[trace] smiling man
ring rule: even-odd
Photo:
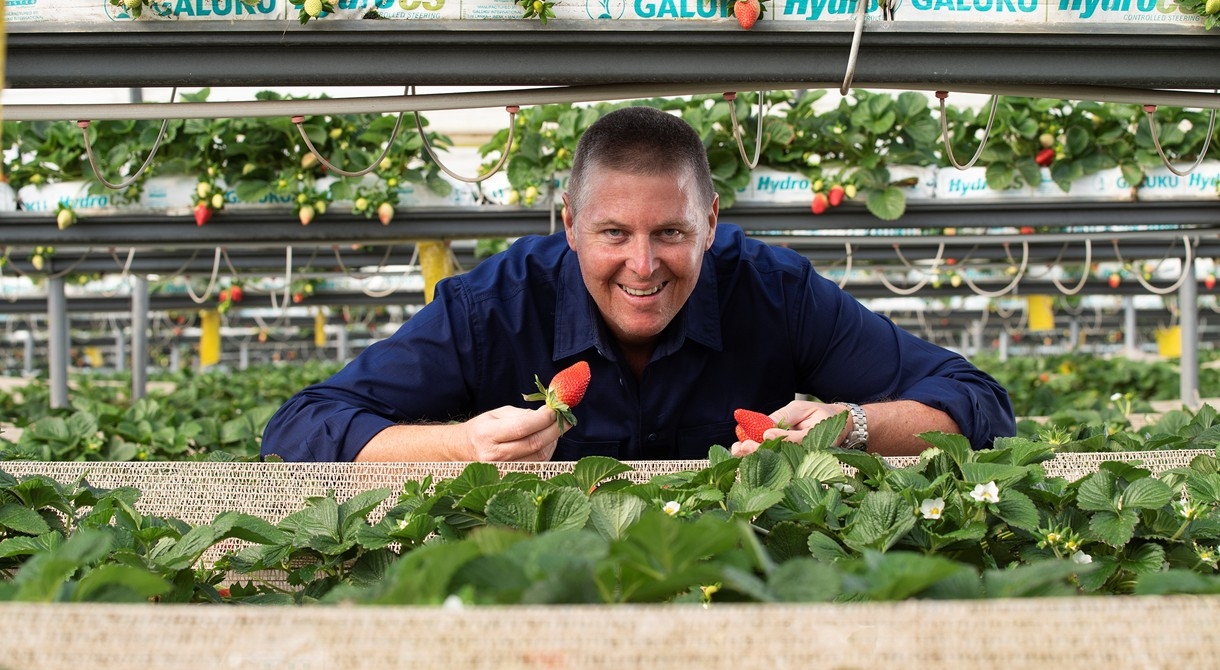
[[[435,299],[386,340],[372,345],[333,378],[299,392],[270,420],[261,452],[301,461],[360,460],[464,461],[571,460],[596,453],[625,460],[706,458],[710,445],[721,444],[742,455],[757,448],[757,442],[735,440],[733,411],[740,407],[768,413],[789,428],[766,433],[797,440],[819,421],[844,411],[850,416],[840,437],[841,445],[891,455],[916,453],[927,446],[916,435],[934,430],[964,434],[976,449],[1016,430],[1006,390],[960,356],[917,338],[868,310],[821,275],[800,254],[747,238],[738,227],[718,223],[718,202],[701,139],[685,121],[649,107],[628,107],[605,115],[581,136],[564,200],[564,233],[524,238],[467,273],[439,283]],[[552,409],[523,407],[535,375],[544,380],[581,359],[588,362],[593,380],[575,413],[578,423],[561,434]],[[804,393],[827,402],[793,400]]]

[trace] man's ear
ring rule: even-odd
[[[570,248],[574,251],[576,250],[575,241],[574,215],[573,215],[569,200],[569,196],[566,192],[561,196],[564,204],[561,215],[565,231],[566,238]]]
[[[714,242],[716,227],[718,219],[719,197],[717,192],[713,198],[708,216],[709,233],[705,251],[710,248]]]

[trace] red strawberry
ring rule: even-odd
[[[1209,273],[1204,280],[1204,284],[1207,290],[1211,290],[1215,287],[1216,283],[1216,275],[1213,273]]]
[[[212,216],[212,209],[205,203],[198,203],[194,210],[194,216],[197,226],[202,226],[209,221]]]
[[[776,422],[766,415],[758,412],[744,409],[736,409],[734,413],[734,418],[737,422],[737,435],[743,441],[747,439],[762,443],[764,432],[768,429],[776,427]]]
[[[541,400],[558,415],[559,426],[562,433],[565,423],[569,426],[576,426],[576,420],[571,410],[582,401],[591,379],[590,367],[586,361],[580,361],[560,371],[551,380],[549,385],[544,388],[536,374],[535,381],[539,393],[523,395],[524,400]]]
[[[844,189],[841,185],[837,185],[832,186],[829,192],[828,198],[829,206],[836,207],[840,205],[844,197]]]
[[[229,302],[231,297],[230,293],[228,289],[222,289],[218,295],[218,299],[220,303]]]
[[[811,209],[814,215],[819,215],[824,213],[829,206],[829,200],[826,194],[819,192],[814,194],[813,200],[811,205]]]
[[[1117,288],[1121,281],[1120,275],[1117,273],[1112,273],[1108,279],[1109,286],[1112,288]]]
[[[230,297],[233,302],[240,302],[243,297],[243,290],[241,285],[233,285],[230,289]]]
[[[748,30],[753,27],[761,13],[761,6],[759,0],[737,0],[734,5],[734,13],[739,23],[744,29]]]
[[[314,207],[310,205],[302,205],[298,212],[299,219],[302,225],[309,225],[314,218],[316,211]]]
[[[1035,162],[1040,166],[1045,167],[1049,167],[1054,160],[1056,154],[1054,149],[1047,148],[1039,151],[1035,157]]]

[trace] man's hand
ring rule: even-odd
[[[530,410],[511,406],[504,406],[476,416],[465,423],[467,437],[472,455],[471,460],[490,462],[529,461],[549,461],[555,450],[560,433],[555,411],[545,406]]]
[[[784,407],[768,415],[778,424],[789,428],[772,428],[765,431],[763,439],[782,438],[789,442],[801,443],[808,432],[812,427],[823,420],[847,410],[843,405],[794,400]],[[744,456],[757,450],[760,443],[752,440],[734,442],[731,449],[732,456]],[[836,442],[840,443],[850,431],[850,420]]]
[[[548,461],[555,451],[560,434],[556,413],[545,405],[536,409],[503,406],[473,417],[464,423],[390,426],[373,437],[357,456],[356,461],[479,461],[483,462]]]

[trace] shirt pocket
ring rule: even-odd
[[[727,421],[680,429],[676,441],[677,452],[673,458],[680,460],[707,459],[712,446],[717,444],[728,450],[735,441],[735,421]]]
[[[551,461],[575,461],[587,456],[597,455],[620,459],[623,452],[623,441],[582,441],[560,436],[555,452],[552,457]]]

